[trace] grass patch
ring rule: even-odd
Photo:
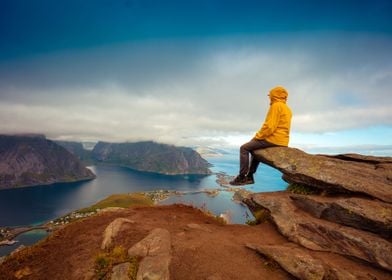
[[[269,217],[269,211],[265,209],[260,209],[258,210],[253,212],[254,219],[247,219],[246,224],[251,225],[257,225],[268,221]]]
[[[127,208],[133,206],[151,206],[154,204],[152,199],[142,193],[132,193],[128,194],[115,194],[108,197],[89,207],[78,210],[77,212],[80,213],[94,212],[98,209],[103,209],[109,207],[116,207]]]
[[[133,206],[150,206],[154,205],[153,199],[143,193],[128,193],[126,194],[115,194],[108,197],[102,200],[91,206],[77,210],[62,217],[57,218],[52,222],[56,225],[61,225],[69,223],[89,216],[94,215],[100,210],[110,207],[114,207],[127,208]]]
[[[112,261],[110,257],[105,253],[100,253],[96,256],[95,263],[95,269],[96,275],[98,279],[105,279],[106,274],[110,271],[112,263],[111,264]]]
[[[289,184],[288,188],[287,186],[287,191],[288,191],[295,194],[310,195],[315,194],[319,194],[320,192],[318,189],[307,186],[300,185],[296,184]]]
[[[107,252],[102,252],[98,254],[95,258],[95,272],[97,279],[110,279],[112,268],[116,265],[122,263],[129,262],[130,266],[128,272],[129,279],[135,280],[137,274],[139,262],[140,261],[138,257],[129,257],[124,247],[120,246],[115,246],[111,251]]]
[[[226,219],[225,219],[222,217],[214,214],[210,211],[205,209],[199,209],[200,210],[207,216],[211,217],[211,218],[217,222],[222,225],[226,225],[227,223]],[[199,208],[195,208],[197,209]]]
[[[128,272],[128,276],[130,280],[136,280],[137,276],[138,269],[139,263],[139,259],[136,257],[131,257],[133,258],[129,258],[130,266]]]

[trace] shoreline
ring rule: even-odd
[[[0,241],[0,246],[9,246],[14,244],[18,242],[17,240],[14,240],[17,236],[23,233],[28,232],[33,230],[37,230],[41,229],[46,230],[48,233],[50,230],[49,226],[48,226],[44,224],[40,224],[42,225],[34,226],[24,226],[12,227],[7,227],[11,229],[7,231],[7,236],[6,234],[5,238]]]
[[[172,172],[161,172],[134,168],[128,165],[105,162],[95,161],[93,165],[89,165],[90,167],[95,165],[106,166],[119,167],[126,168],[130,170],[135,171],[160,175],[175,176],[209,176],[214,174],[215,173],[210,170],[210,167],[208,167],[209,172],[197,173],[192,173]]]
[[[247,207],[248,206],[244,204],[238,199],[243,195],[251,192],[243,189],[243,186],[236,187],[229,184],[229,182],[232,178],[225,172],[215,172],[211,174],[216,176],[216,182],[217,186],[210,188],[206,188],[195,190],[186,190],[182,191],[174,190],[161,190],[163,189],[149,191],[139,192],[124,193],[124,195],[137,194],[135,193],[141,194],[152,201],[154,206],[174,196],[195,195],[203,193],[212,198],[214,198],[222,192],[229,192],[234,193],[231,200],[237,203],[242,204]],[[0,242],[0,248],[3,246],[12,246],[19,241],[14,239],[21,234],[24,233],[35,230],[45,230],[47,233],[46,237],[56,230],[61,228],[74,221],[96,215],[98,213],[107,208],[98,209],[88,212],[83,212],[82,209],[77,209],[65,215],[38,224],[22,226],[10,226],[0,227],[3,237]],[[17,248],[8,254],[9,255],[19,249]],[[19,246],[25,246],[23,243]],[[30,244],[28,246],[32,246],[35,244]]]
[[[18,189],[30,188],[34,187],[45,186],[43,187],[50,186],[60,184],[77,183],[81,182],[90,181],[96,179],[96,175],[94,173],[94,176],[90,177],[86,177],[79,179],[72,180],[66,181],[46,182],[45,184],[44,182],[36,184],[28,185],[21,185],[10,187],[4,187],[6,188],[0,187],[0,192],[4,190],[4,191]]]
[[[89,213],[78,213],[78,211],[82,209],[78,209],[63,216],[58,217],[52,220],[36,225],[27,226],[5,227],[3,228],[8,229],[5,236],[0,242],[0,246],[7,246],[12,245],[17,242],[15,238],[19,235],[26,232],[39,229],[45,230],[49,233],[67,224],[73,220],[84,218],[94,215],[101,211],[97,211]],[[223,191],[231,192],[235,193],[243,188],[223,187],[223,183],[221,188],[211,189],[205,189],[192,191],[192,190],[187,191],[167,190],[159,190],[144,192],[139,192],[149,198],[153,201],[154,205],[157,205],[161,202],[168,199],[173,196],[177,196],[197,194],[205,193],[207,195],[214,198]],[[228,175],[223,174],[219,174],[223,177]],[[236,200],[233,194],[233,200],[237,202]],[[68,217],[73,215],[73,219],[69,218]],[[64,222],[59,222],[61,220]]]

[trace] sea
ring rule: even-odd
[[[13,226],[38,225],[69,213],[73,211],[93,204],[112,194],[158,190],[173,190],[190,192],[189,194],[172,196],[165,200],[160,202],[160,204],[182,203],[205,209],[216,215],[224,215],[232,223],[244,224],[252,216],[247,207],[232,200],[233,192],[221,191],[217,196],[213,197],[205,193],[197,193],[198,191],[222,188],[216,181],[216,173],[225,173],[233,176],[238,173],[239,165],[239,156],[237,151],[230,151],[221,156],[205,158],[212,164],[211,170],[214,174],[206,176],[202,175],[166,175],[137,171],[124,167],[101,165],[88,166],[97,175],[94,180],[72,183],[63,183],[6,190],[0,190],[0,227]],[[265,165],[260,165],[255,177],[256,184],[243,187],[254,192],[265,192],[283,190],[287,188],[287,183],[281,179],[282,174],[277,170]],[[35,230],[18,235],[15,239],[17,242],[10,246],[0,246],[0,257],[8,254],[21,245],[29,246],[43,238],[48,234],[43,230]]]

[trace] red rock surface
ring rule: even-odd
[[[258,160],[278,169],[284,174],[283,179],[290,183],[308,186],[320,189],[330,193],[358,193],[373,197],[386,202],[392,203],[392,158],[388,157],[379,158],[375,157],[364,157],[359,155],[355,156],[351,155],[350,160],[346,160],[328,156],[308,154],[298,149],[283,147],[274,147],[272,148],[257,150],[253,153]]]

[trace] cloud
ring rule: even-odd
[[[170,143],[189,145],[230,141],[229,137],[252,135],[261,125],[268,107],[267,91],[279,83],[289,89],[289,102],[294,114],[292,128],[295,133],[321,133],[381,125],[392,126],[391,96],[392,76],[391,38],[381,36],[336,34],[317,35],[303,34],[278,36],[224,38],[212,40],[152,41],[48,54],[43,56],[0,64],[0,132],[42,132],[53,138],[76,140],[97,140],[118,141],[152,139]]]
[[[323,132],[338,131],[347,129],[367,127],[375,125],[392,125],[392,114],[390,105],[379,104],[379,106],[366,108],[366,107],[353,108],[341,106],[333,109],[327,109],[323,111],[295,116],[293,122],[297,129],[295,130],[302,132]]]
[[[354,153],[367,155],[378,156],[390,156],[392,153],[392,145],[352,145],[346,146],[344,145],[337,147],[321,146],[317,147],[310,145],[299,145],[298,148],[302,149],[307,152],[314,154],[328,154],[332,155],[341,154]]]

